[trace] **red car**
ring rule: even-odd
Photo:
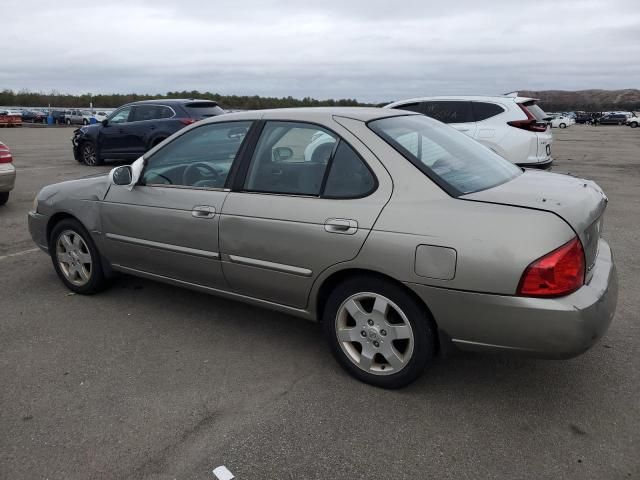
[[[0,111],[0,127],[18,127],[22,126],[22,118],[21,114],[13,112],[7,111]]]

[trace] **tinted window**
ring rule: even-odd
[[[472,102],[473,113],[475,121],[481,121],[503,113],[504,109],[500,106],[496,104],[484,102]]]
[[[399,109],[422,113],[424,109],[422,104],[420,103],[411,103],[409,104],[400,105],[392,108],[396,109]]]
[[[546,114],[543,109],[536,104],[534,103],[529,104],[525,103],[524,105],[528,111],[532,114],[537,121],[543,121],[550,117]]]
[[[229,171],[239,149],[250,127],[251,122],[228,122],[210,124],[195,128],[178,137],[153,155],[147,161],[147,165],[143,173],[143,183],[148,185],[152,184],[177,185],[204,188],[223,188]]]
[[[267,122],[263,130],[253,155],[244,186],[245,190],[273,193],[283,193],[319,196],[326,168],[337,141],[335,136],[322,128],[311,124],[288,122]]]
[[[419,169],[452,195],[460,195],[490,188],[503,183],[519,175],[523,171],[493,152],[481,146],[475,141],[465,135],[422,116],[403,116],[377,120],[369,123],[369,127],[410,161]]]
[[[225,113],[223,109],[218,106],[215,102],[205,101],[198,102],[191,102],[183,105],[190,117],[198,119],[203,118],[219,115]]]
[[[375,186],[375,180],[372,174],[362,160],[352,148],[346,142],[341,141],[336,150],[333,158],[323,194],[324,197],[339,198],[355,198],[364,196],[372,191]]]
[[[160,105],[139,105],[134,107],[132,121],[140,121],[153,120],[165,118],[169,118],[173,116],[173,112],[170,108]]]
[[[430,117],[445,123],[459,123],[472,122],[471,102],[463,101],[430,101],[428,102],[424,102],[424,114]]]
[[[111,118],[109,118],[109,123],[117,124],[122,123],[128,122],[129,116],[132,108],[130,107],[124,107],[113,114]]]

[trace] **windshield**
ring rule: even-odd
[[[369,122],[368,127],[393,147],[436,183],[453,196],[471,193],[497,186],[521,174],[522,170],[503,158],[455,129],[422,115],[392,117]]]

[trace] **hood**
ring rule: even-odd
[[[463,199],[529,208],[551,212],[559,216],[569,224],[579,237],[583,245],[588,268],[592,267],[596,257],[598,242],[602,225],[601,219],[608,201],[607,197],[595,182],[566,175],[534,170],[526,170],[523,174],[508,182],[493,188],[459,197]]]

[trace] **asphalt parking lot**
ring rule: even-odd
[[[18,174],[17,184],[8,204],[0,209],[0,478],[13,479],[166,479],[213,479],[212,469],[223,464],[239,479],[487,479],[607,479],[640,478],[640,255],[640,130],[623,127],[575,127],[554,131],[555,170],[596,180],[609,196],[604,235],[612,246],[619,271],[620,293],[616,316],[606,337],[588,353],[566,362],[455,352],[436,362],[416,383],[400,391],[384,391],[358,382],[343,372],[331,356],[318,325],[238,303],[127,276],[120,277],[109,291],[90,297],[69,294],[55,274],[49,258],[34,247],[27,230],[26,214],[38,189],[47,184],[108,170],[112,165],[92,169],[76,163],[71,152],[71,128],[0,129],[0,139],[12,149]]]

